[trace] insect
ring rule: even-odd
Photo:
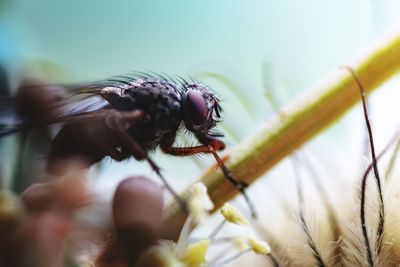
[[[54,114],[47,118],[45,124],[60,122],[64,123],[59,132],[52,141],[48,155],[47,168],[49,172],[56,172],[66,159],[79,158],[89,166],[98,162],[107,156],[117,161],[121,161],[132,156],[137,160],[146,160],[157,174],[163,181],[169,191],[176,197],[178,196],[164,178],[157,164],[149,157],[148,152],[158,147],[165,153],[176,156],[188,156],[200,153],[211,153],[221,168],[225,176],[243,195],[250,204],[250,202],[245,192],[246,184],[235,179],[216,152],[225,149],[225,143],[218,138],[224,136],[213,129],[221,118],[222,110],[219,99],[209,87],[199,82],[153,74],[142,73],[128,76],[118,76],[102,81],[76,86],[63,86],[75,96],[85,96],[77,101],[67,104],[62,101],[57,105],[53,105],[52,111]],[[175,140],[178,133],[185,130],[193,134],[200,144],[196,146],[184,147],[174,147]],[[15,132],[27,127],[35,126],[37,119],[28,118],[1,132],[0,136]],[[253,206],[249,204],[254,215]]]

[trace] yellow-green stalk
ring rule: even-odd
[[[256,133],[243,141],[225,154],[224,161],[228,168],[232,170],[238,180],[244,181],[250,184],[284,158],[338,119],[355,104],[360,100],[359,88],[347,70],[338,68],[331,75],[318,85],[311,89],[310,93],[282,111],[282,115],[275,117]],[[400,33],[387,37],[372,46],[355,61],[343,63],[353,68],[364,86],[366,92],[370,92],[377,88],[400,70]],[[207,187],[216,210],[239,192],[228,182],[220,171],[216,171],[213,165],[200,179]],[[174,201],[167,209],[164,225],[169,226],[163,231],[164,237],[176,239],[185,220],[186,215]],[[187,196],[189,192],[184,192],[183,197]]]

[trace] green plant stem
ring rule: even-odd
[[[250,184],[284,158],[342,116],[361,99],[359,89],[356,83],[347,70],[339,67],[328,78],[311,90],[307,96],[298,100],[289,107],[283,110],[281,115],[277,116],[267,123],[257,132],[226,153],[224,157],[224,161],[229,169],[233,171],[238,180],[244,181]],[[400,33],[386,38],[373,46],[357,60],[353,61],[347,65],[354,69],[365,88],[365,92],[370,92],[378,87],[400,70]],[[234,197],[238,192],[224,177],[220,171],[216,171],[216,166],[212,166],[200,179],[207,187],[211,198],[217,209],[224,203]],[[173,202],[167,207],[163,232],[163,236],[175,240],[187,215]],[[187,196],[189,192],[184,192],[183,197]]]

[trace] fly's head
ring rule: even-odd
[[[220,120],[222,109],[220,105],[218,97],[205,85],[197,82],[193,83],[188,83],[185,87],[185,91],[183,97],[183,115],[185,127],[194,134],[201,143],[207,145],[212,145],[216,150],[220,150],[225,147],[224,143],[216,138],[223,135],[212,130]]]

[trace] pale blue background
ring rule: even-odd
[[[267,79],[267,84],[275,89],[278,100],[282,103],[289,102],[326,74],[336,69],[338,65],[345,63],[381,34],[399,25],[400,2],[393,0],[378,1],[356,0],[322,1],[318,0],[292,1],[264,0],[244,1],[232,0],[154,1],[34,0],[11,0],[3,3],[0,18],[0,59],[6,62],[11,75],[17,79],[21,70],[30,68],[30,72],[48,73],[48,79],[60,82],[73,82],[93,80],[136,70],[149,70],[181,75],[193,75],[211,84],[224,100],[226,140],[229,144],[233,144],[254,130],[273,113],[263,97],[263,79]],[[176,178],[176,187],[182,188],[196,178],[210,161],[208,157],[196,163],[189,159],[177,159],[156,153],[155,157],[166,171],[167,176]],[[349,132],[334,130],[330,137],[335,143],[329,143],[328,147],[338,147],[339,161],[347,144],[351,144],[358,163],[363,160],[360,148],[364,137],[362,118],[357,112],[354,117],[357,122],[346,122],[354,128]],[[105,188],[129,174],[137,173],[152,174],[146,164],[133,162],[116,164],[109,161],[102,173]],[[244,91],[245,106],[224,84],[205,77],[202,73],[211,71],[228,77]],[[381,97],[386,101],[393,97]],[[103,183],[95,183],[101,187]]]

